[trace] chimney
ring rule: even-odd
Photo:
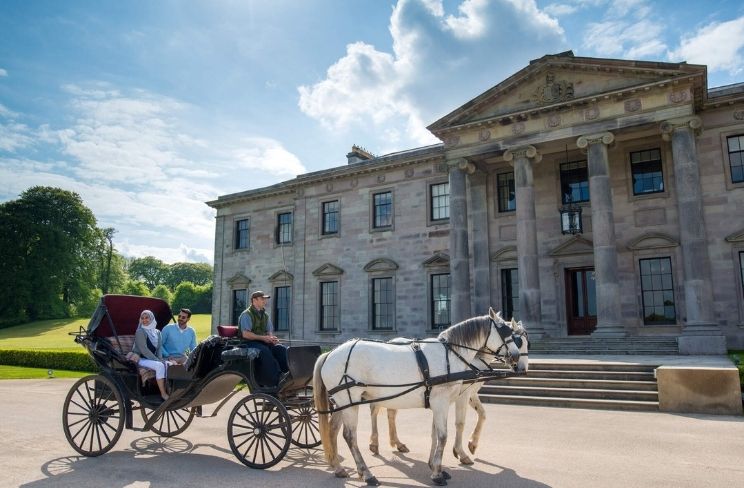
[[[361,147],[353,144],[350,154],[349,152],[347,155],[348,164],[354,164],[373,159],[376,157]]]

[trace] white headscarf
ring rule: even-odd
[[[157,323],[154,315],[152,311],[148,310],[144,310],[140,315],[139,327],[145,330],[149,339],[153,346],[158,347]],[[141,318],[142,313],[150,317],[150,323],[147,325],[143,325]]]

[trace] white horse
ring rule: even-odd
[[[467,407],[468,403],[476,411],[477,420],[468,442],[468,449],[472,455],[477,449],[482,429],[486,419],[486,413],[478,394],[484,382],[479,382],[463,384],[463,389],[455,402],[455,421],[456,433],[453,448],[453,454],[463,465],[472,465],[473,461],[462,447],[462,441]],[[396,419],[397,413],[396,409],[387,409],[388,429],[390,445],[399,452],[404,453],[410,452],[408,448],[399,438],[397,434]],[[379,454],[379,438],[377,417],[382,408],[378,403],[370,403],[371,419],[371,432],[369,448],[375,454]],[[526,335],[521,321],[517,322],[512,319],[510,324],[513,330],[520,336]],[[479,369],[488,370],[490,357],[476,356],[482,362]],[[394,344],[404,344],[410,340],[403,338],[395,338],[388,342]],[[500,311],[496,316],[501,320]]]
[[[351,340],[328,353],[321,355],[315,365],[313,383],[315,405],[319,415],[319,426],[326,459],[333,468],[337,477],[349,476],[338,458],[337,438],[342,423],[344,437],[354,458],[358,474],[370,485],[379,484],[366,465],[357,444],[358,405],[373,401],[388,409],[421,408],[425,406],[425,389],[422,385],[422,373],[415,355],[410,348],[378,342]],[[478,353],[497,354],[506,348],[508,362],[517,373],[526,373],[528,366],[527,341],[519,339],[515,345],[516,332],[491,309],[489,315],[472,318],[451,327],[440,333],[437,341],[421,341],[420,347],[428,363],[429,374],[431,379],[466,372]],[[463,379],[454,379],[431,387],[429,401],[433,416],[429,465],[432,470],[431,478],[435,484],[445,485],[450,475],[442,471],[442,456],[447,437],[447,421],[449,406],[463,391]],[[335,411],[329,415],[331,401]]]

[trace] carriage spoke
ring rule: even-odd
[[[276,399],[264,394],[254,394],[247,397],[235,406],[231,414],[228,426],[228,439],[233,452],[241,462],[253,468],[264,469],[274,465],[282,459],[289,448],[291,431],[290,426],[291,420],[283,405]]]

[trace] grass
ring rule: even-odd
[[[82,349],[80,345],[76,344],[69,332],[77,332],[81,327],[86,328],[90,319],[87,318],[69,319],[60,319],[36,321],[8,328],[0,329],[0,349],[33,349],[56,350],[73,350]],[[190,323],[196,330],[197,340],[202,340],[211,334],[211,314],[193,314]]]
[[[48,371],[47,369],[0,365],[0,380],[7,379],[40,379],[49,378]],[[92,374],[87,372],[74,371],[54,370],[53,373],[53,378],[78,378]]]
[[[729,356],[736,364],[739,371],[740,380],[743,386],[744,384],[744,350],[728,350]]]

